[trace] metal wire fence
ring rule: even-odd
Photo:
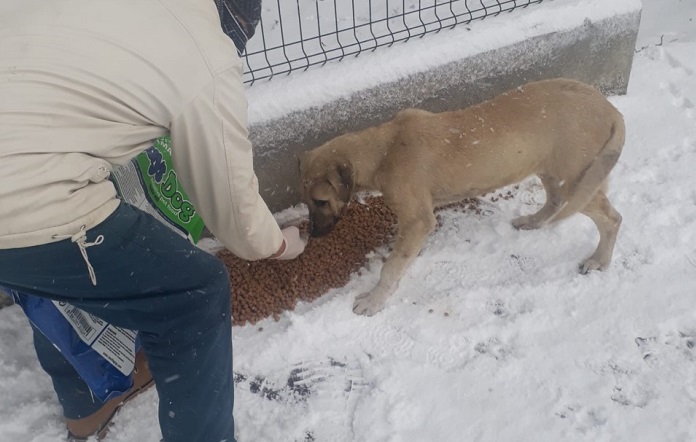
[[[384,46],[388,46],[476,20],[540,3],[545,0],[264,0],[262,16],[254,37],[248,42],[244,59],[245,65],[244,82],[251,85],[256,81],[318,65],[352,56]]]

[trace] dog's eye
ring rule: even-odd
[[[328,201],[324,200],[318,200],[314,199],[312,200],[315,206],[319,208],[325,207],[328,203]]]

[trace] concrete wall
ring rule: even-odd
[[[392,82],[358,92],[348,97],[339,99],[322,106],[295,112],[276,119],[250,126],[255,152],[255,164],[263,197],[273,211],[279,211],[299,202],[297,166],[296,154],[317,146],[337,135],[375,125],[390,119],[398,110],[408,107],[418,107],[437,112],[460,108],[483,101],[511,88],[530,81],[558,77],[574,78],[596,86],[607,94],[622,94],[626,93],[640,19],[640,8],[595,22],[586,19],[582,25],[573,29],[549,33],[525,40],[493,51],[485,52]],[[476,26],[486,26],[485,19]],[[350,58],[341,63],[351,63]]]

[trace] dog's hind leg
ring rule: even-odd
[[[598,246],[592,255],[580,264],[580,273],[585,274],[594,270],[604,270],[610,265],[618,232],[622,219],[621,215],[613,208],[605,194],[605,190],[603,187],[595,194],[593,198],[581,212],[592,220],[598,229],[600,237]]]
[[[396,290],[399,281],[405,271],[420,251],[426,238],[436,225],[436,220],[431,207],[427,203],[418,208],[414,208],[418,213],[404,213],[397,207],[390,206],[397,215],[399,224],[396,240],[392,251],[381,270],[380,279],[376,287],[370,292],[361,294],[356,297],[353,309],[354,313],[368,316],[372,316],[383,308],[388,298]]]
[[[557,178],[544,174],[539,174],[539,177],[545,190],[546,196],[546,201],[544,206],[537,212],[531,215],[522,216],[512,220],[512,224],[516,229],[525,230],[531,230],[540,228],[550,220],[555,215],[562,209],[563,201],[561,190],[561,182]]]
[[[567,201],[558,212],[548,221],[555,223],[583,210],[595,196],[597,189],[606,189],[606,181],[611,171],[617,162],[622,150],[625,137],[624,132],[623,120],[618,120],[612,126],[610,136],[601,150],[576,179],[565,183],[562,187],[568,190],[562,190]]]

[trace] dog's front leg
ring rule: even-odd
[[[396,290],[400,279],[407,268],[420,251],[425,240],[436,224],[434,214],[430,212],[419,217],[403,220],[399,218],[399,228],[395,244],[381,271],[380,279],[377,285],[372,291],[358,295],[355,300],[353,310],[357,314],[371,316],[382,310],[389,296]]]

